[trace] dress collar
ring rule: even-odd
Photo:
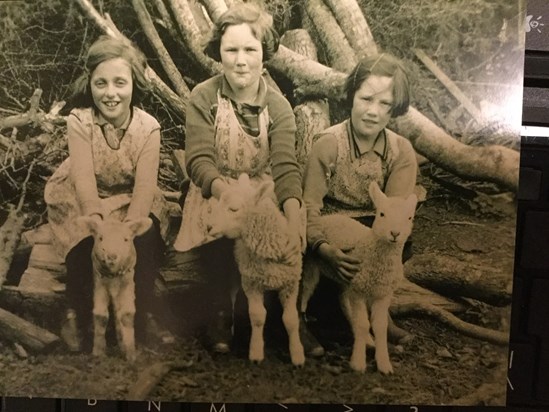
[[[238,104],[252,108],[256,108],[260,110],[266,107],[267,95],[267,85],[265,80],[262,75],[260,78],[258,94],[256,99],[253,104],[245,103],[238,103],[236,100],[236,96],[233,90],[223,74],[222,76],[220,92],[222,96],[228,98],[236,104]]]
[[[377,153],[384,161],[387,157],[388,151],[386,130],[382,129],[376,139],[373,147],[370,151]],[[361,153],[355,141],[355,138],[350,119],[346,121],[347,134],[349,138],[349,144],[355,157],[359,158],[369,151],[362,152]]]

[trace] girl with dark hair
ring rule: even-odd
[[[318,219],[324,213],[342,213],[350,215],[370,227],[374,216],[373,204],[368,193],[369,182],[376,181],[387,196],[407,196],[414,191],[417,173],[417,161],[411,142],[386,127],[391,118],[405,114],[409,108],[410,94],[409,81],[403,64],[393,56],[384,53],[363,58],[349,75],[345,84],[346,100],[351,113],[348,119],[327,129],[315,138],[304,176],[304,199],[307,209],[307,241],[312,253],[316,253],[333,267],[344,281],[348,282],[359,269],[359,261],[327,242]],[[390,333],[398,339],[408,334],[391,324]],[[411,256],[411,243],[407,242],[403,256],[405,260]],[[318,343],[312,352],[319,355],[323,353],[323,349]]]
[[[83,336],[88,346],[91,331],[93,284],[91,253],[94,239],[75,221],[78,216],[92,216],[98,220],[113,218],[126,221],[149,216],[153,221],[152,228],[134,240],[137,253],[137,262],[135,270],[136,296],[136,330],[138,339],[143,340],[145,331],[158,332],[152,312],[156,303],[153,293],[155,280],[159,273],[159,266],[164,246],[163,235],[167,230],[167,205],[157,184],[160,144],[160,126],[157,120],[135,105],[139,93],[147,89],[144,75],[146,64],[144,56],[128,42],[102,36],[90,46],[83,74],[75,83],[70,113],[67,118],[67,134],[69,155],[47,182],[45,192],[49,223],[57,253],[65,259],[67,272],[66,293],[68,306],[61,334],[70,349],[74,351],[80,350]],[[164,339],[169,334],[164,330]]]
[[[263,75],[263,63],[278,50],[278,36],[272,28],[272,17],[253,4],[236,4],[227,10],[216,22],[212,37],[205,50],[208,55],[222,63],[223,73],[196,86],[192,91],[186,118],[186,151],[187,169],[192,182],[184,202],[182,226],[173,247],[179,251],[186,251],[201,245],[209,245],[201,251],[211,265],[207,271],[213,278],[209,280],[211,301],[214,317],[207,332],[209,343],[215,352],[228,352],[231,338],[232,310],[229,292],[231,275],[236,271],[232,251],[232,243],[224,239],[213,240],[208,234],[211,204],[234,185],[240,173],[248,173],[254,185],[266,180],[274,180],[277,201],[298,238],[303,231],[301,202],[302,194],[300,170],[295,155],[295,118],[289,102],[277,91],[268,84]]]

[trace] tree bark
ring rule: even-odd
[[[310,28],[317,34],[316,38],[325,52],[330,66],[337,70],[345,72],[350,72],[357,62],[354,51],[351,47],[341,28],[327,6],[326,6],[322,0],[309,0],[303,3],[304,14],[308,15],[310,21],[314,27]]]
[[[411,107],[406,115],[396,118],[392,123],[396,132],[401,134],[409,139],[413,145],[415,150],[439,166],[458,176],[466,179],[492,182],[498,184],[507,189],[516,192],[518,187],[520,157],[517,151],[499,145],[483,146],[468,146],[454,139],[415,109]]]
[[[429,254],[415,255],[405,266],[405,276],[412,282],[446,296],[455,297],[461,296],[475,299],[496,306],[506,306],[512,303],[512,277],[510,272],[502,273],[485,266],[481,266],[461,261],[453,257],[430,253]]]
[[[173,85],[177,94],[181,96],[190,94],[190,91],[182,77],[178,69],[175,65],[169,53],[165,47],[156,29],[149,13],[143,0],[132,0],[133,7],[136,13],[141,26],[151,45],[158,57],[163,68]]]
[[[215,23],[219,18],[227,9],[227,5],[224,0],[200,0],[206,9],[208,13],[211,20]]]
[[[34,352],[45,352],[51,350],[60,343],[59,337],[46,330],[39,327],[5,310],[0,308],[0,335],[4,338],[10,341],[19,343],[28,349]]]
[[[351,47],[358,58],[377,54],[377,47],[367,22],[356,0],[324,0],[331,10],[344,33]]]
[[[411,304],[397,305],[391,306],[391,314],[397,316],[414,313],[427,316],[432,317],[455,329],[464,335],[489,342],[501,346],[507,346],[509,342],[509,334],[507,333],[485,328],[477,325],[466,322],[445,310],[430,304],[421,302]]]
[[[309,99],[294,108],[297,129],[296,134],[296,154],[297,160],[303,171],[307,162],[313,142],[313,137],[325,129],[330,126],[329,106],[327,101],[320,99]],[[295,51],[312,60],[317,60],[317,51],[313,41],[308,32],[302,29],[287,31],[281,39],[281,44]]]
[[[195,60],[204,70],[209,77],[217,74],[222,70],[220,64],[207,56],[203,53],[202,46],[203,40],[199,29],[194,19],[188,0],[169,0],[169,3],[180,31]]]
[[[274,72],[278,73],[291,80],[295,86],[294,94],[297,96],[324,97],[332,98],[339,101],[343,95],[343,86],[346,78],[345,74],[310,59],[281,45],[277,53],[266,64]]]

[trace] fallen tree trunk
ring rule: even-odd
[[[175,89],[178,95],[182,96],[190,93],[190,91],[164,45],[154,25],[151,17],[146,7],[144,0],[132,0],[132,4],[139,20],[141,26],[149,42],[156,53],[163,68]]]
[[[483,146],[468,146],[454,139],[417,110],[411,107],[406,115],[396,118],[392,123],[394,130],[410,140],[415,150],[439,166],[462,178],[476,180],[492,182],[500,185],[509,190],[516,192],[518,188],[520,152],[499,145]]]
[[[308,0],[302,4],[303,10],[312,26],[309,30],[314,31],[322,49],[325,50],[327,59],[330,66],[337,70],[345,72],[350,72],[357,62],[355,54],[336,19],[322,0]]]
[[[330,126],[329,103],[323,99],[307,99],[294,108],[297,129],[296,134],[296,154],[297,160],[303,171],[307,162],[313,142],[313,137]],[[287,31],[281,39],[281,44],[313,60],[317,60],[317,50],[308,32],[302,29]]]
[[[22,345],[26,348],[34,352],[46,352],[51,350],[57,346],[60,342],[60,338],[54,334],[27,321],[5,310],[0,308],[0,336],[12,342],[18,343]]]
[[[507,333],[485,328],[477,325],[466,322],[449,312],[441,308],[428,303],[420,302],[416,302],[408,304],[392,305],[390,309],[392,316],[398,316],[414,314],[428,316],[434,318],[451,327],[465,335],[473,338],[486,341],[501,346],[507,346],[509,342],[509,334]]]
[[[344,33],[351,47],[359,58],[377,53],[377,47],[374,40],[366,20],[356,0],[324,0],[331,10]]]
[[[405,274],[407,279],[421,286],[450,297],[469,297],[496,306],[506,306],[512,303],[512,274],[499,272],[488,267],[461,261],[454,257],[430,253],[429,254],[415,255],[405,266]]]

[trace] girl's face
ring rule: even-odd
[[[253,34],[249,25],[245,24],[240,24],[227,27],[221,39],[220,46],[220,51],[221,61],[226,79],[233,90],[236,94],[248,97],[258,90],[260,77],[262,72],[263,66],[262,60],[263,56],[262,44]]]
[[[90,82],[93,101],[97,109],[107,121],[116,127],[122,126],[130,114],[130,108],[133,90],[132,70],[128,62],[122,58],[112,58],[101,63],[96,67],[91,76]]]
[[[372,75],[365,79],[354,95],[351,113],[351,120],[354,131],[359,139],[375,139],[380,132],[386,127],[391,117],[391,113],[393,102],[393,80],[391,77]]]

